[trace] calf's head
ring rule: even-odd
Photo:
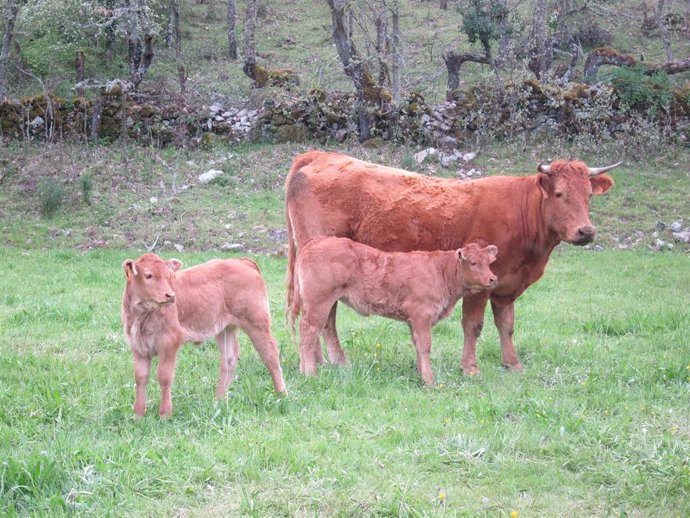
[[[128,259],[123,262],[128,287],[131,292],[134,304],[149,310],[156,309],[175,302],[175,293],[171,283],[174,273],[181,268],[181,262],[176,259],[165,261],[155,254],[148,253],[135,260]]]
[[[592,241],[595,235],[595,229],[592,225],[589,218],[589,203],[592,195],[600,195],[608,192],[613,185],[613,180],[602,173],[619,166],[621,162],[603,168],[589,168],[584,162],[559,160],[547,165],[541,164],[538,168],[538,181],[543,197],[543,216],[548,227],[560,240],[577,245],[583,245]]]
[[[496,246],[492,245],[483,248],[475,243],[471,243],[457,250],[456,254],[459,261],[461,270],[463,274],[463,280],[466,290],[473,293],[494,288],[497,284],[497,278],[490,268],[490,264],[496,260],[498,250]]]

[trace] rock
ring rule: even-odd
[[[151,197],[149,201],[150,201],[151,204],[156,204],[158,202],[158,198],[154,196],[152,197]]]
[[[283,125],[276,128],[276,139],[278,143],[293,142],[304,142],[307,138],[305,126],[288,124],[289,125]]]
[[[440,160],[442,167],[447,168],[449,167],[460,159],[462,155],[459,151],[455,150],[454,152],[450,153],[441,153]]]
[[[451,151],[456,149],[458,145],[458,140],[454,137],[448,135],[444,135],[446,136],[441,137],[437,145],[442,149],[447,151]]]
[[[220,250],[226,252],[234,252],[243,251],[245,250],[245,246],[243,244],[239,243],[226,243],[221,246]]]
[[[175,250],[176,249],[178,253],[182,253],[184,250],[184,246],[181,244],[177,243],[175,244],[174,245]]]
[[[269,237],[274,240],[279,242],[283,242],[287,241],[287,230],[285,229],[275,229],[270,231],[269,232]]]
[[[670,230],[673,232],[680,232],[682,228],[682,222],[680,221],[674,221],[670,226]]]
[[[378,137],[374,137],[376,138],[371,138],[363,142],[362,145],[365,148],[372,149],[376,149],[380,148],[384,146],[384,142],[382,138]]]
[[[36,116],[29,124],[32,128],[36,128],[43,125],[45,122],[43,118],[39,116]]]
[[[217,103],[213,103],[209,108],[209,112],[210,116],[214,116],[218,113],[223,111],[222,105],[221,105]]]
[[[470,152],[462,155],[462,159],[465,163],[466,162],[473,160],[476,156],[477,154],[474,152]]]
[[[203,184],[207,184],[225,173],[221,170],[211,169],[205,173],[200,174],[198,177],[198,181]]]
[[[426,158],[428,154],[427,150],[422,150],[414,155],[414,157],[415,161],[419,164],[423,162]]]
[[[678,232],[673,232],[673,236],[676,241],[684,243],[690,243],[690,227]]]
[[[664,222],[658,221],[655,226],[655,228],[657,231],[661,231],[665,230],[666,226]]]

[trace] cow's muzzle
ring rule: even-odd
[[[596,232],[594,226],[583,226],[578,229],[575,239],[572,242],[572,244],[580,246],[587,244],[593,241]]]
[[[165,300],[159,303],[160,306],[165,306],[174,303],[176,299],[175,293],[173,292],[166,292],[165,295]]]

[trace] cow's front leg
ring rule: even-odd
[[[166,418],[172,415],[171,389],[175,373],[177,347],[159,352],[159,362],[157,370],[157,377],[159,382],[161,393],[161,400],[159,410],[159,414],[161,418]]]
[[[523,368],[517,357],[512,337],[513,336],[515,315],[514,312],[514,302],[501,306],[492,301],[492,309],[494,317],[494,322],[497,328],[499,334],[502,354],[502,364],[511,370],[521,371]]]
[[[219,370],[219,377],[216,392],[216,398],[221,399],[225,397],[228,387],[232,384],[240,354],[236,327],[229,326],[216,336],[216,340],[220,355]]]
[[[151,360],[147,357],[145,357],[133,352],[134,361],[135,389],[135,400],[133,409],[138,417],[143,417],[146,412],[146,390],[149,377]]]
[[[347,363],[346,357],[338,338],[336,326],[337,300],[333,305],[329,313],[328,318],[322,332],[327,347],[330,363],[341,365]]]
[[[468,376],[474,376],[480,373],[477,363],[476,354],[476,344],[483,327],[484,312],[489,296],[489,292],[483,292],[478,294],[468,295],[463,298],[463,308],[462,323],[464,334],[464,342],[462,358],[462,365],[463,373]]]
[[[430,385],[434,383],[430,359],[431,341],[431,323],[430,319],[413,320],[410,324],[410,329],[416,351],[417,361],[417,369],[425,384]]]

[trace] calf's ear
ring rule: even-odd
[[[166,265],[170,272],[173,273],[177,271],[182,267],[182,262],[174,258],[167,261],[166,260]]]
[[[134,261],[130,259],[126,259],[122,264],[127,279],[130,279],[134,274],[134,276],[138,274],[135,262]]]
[[[604,175],[597,176],[593,176],[589,178],[592,188],[592,195],[598,195],[604,194],[607,192],[613,187],[614,183],[611,177]]]
[[[486,251],[490,258],[490,263],[492,263],[496,260],[498,251],[498,248],[494,245],[490,245],[484,248],[485,252]]]

